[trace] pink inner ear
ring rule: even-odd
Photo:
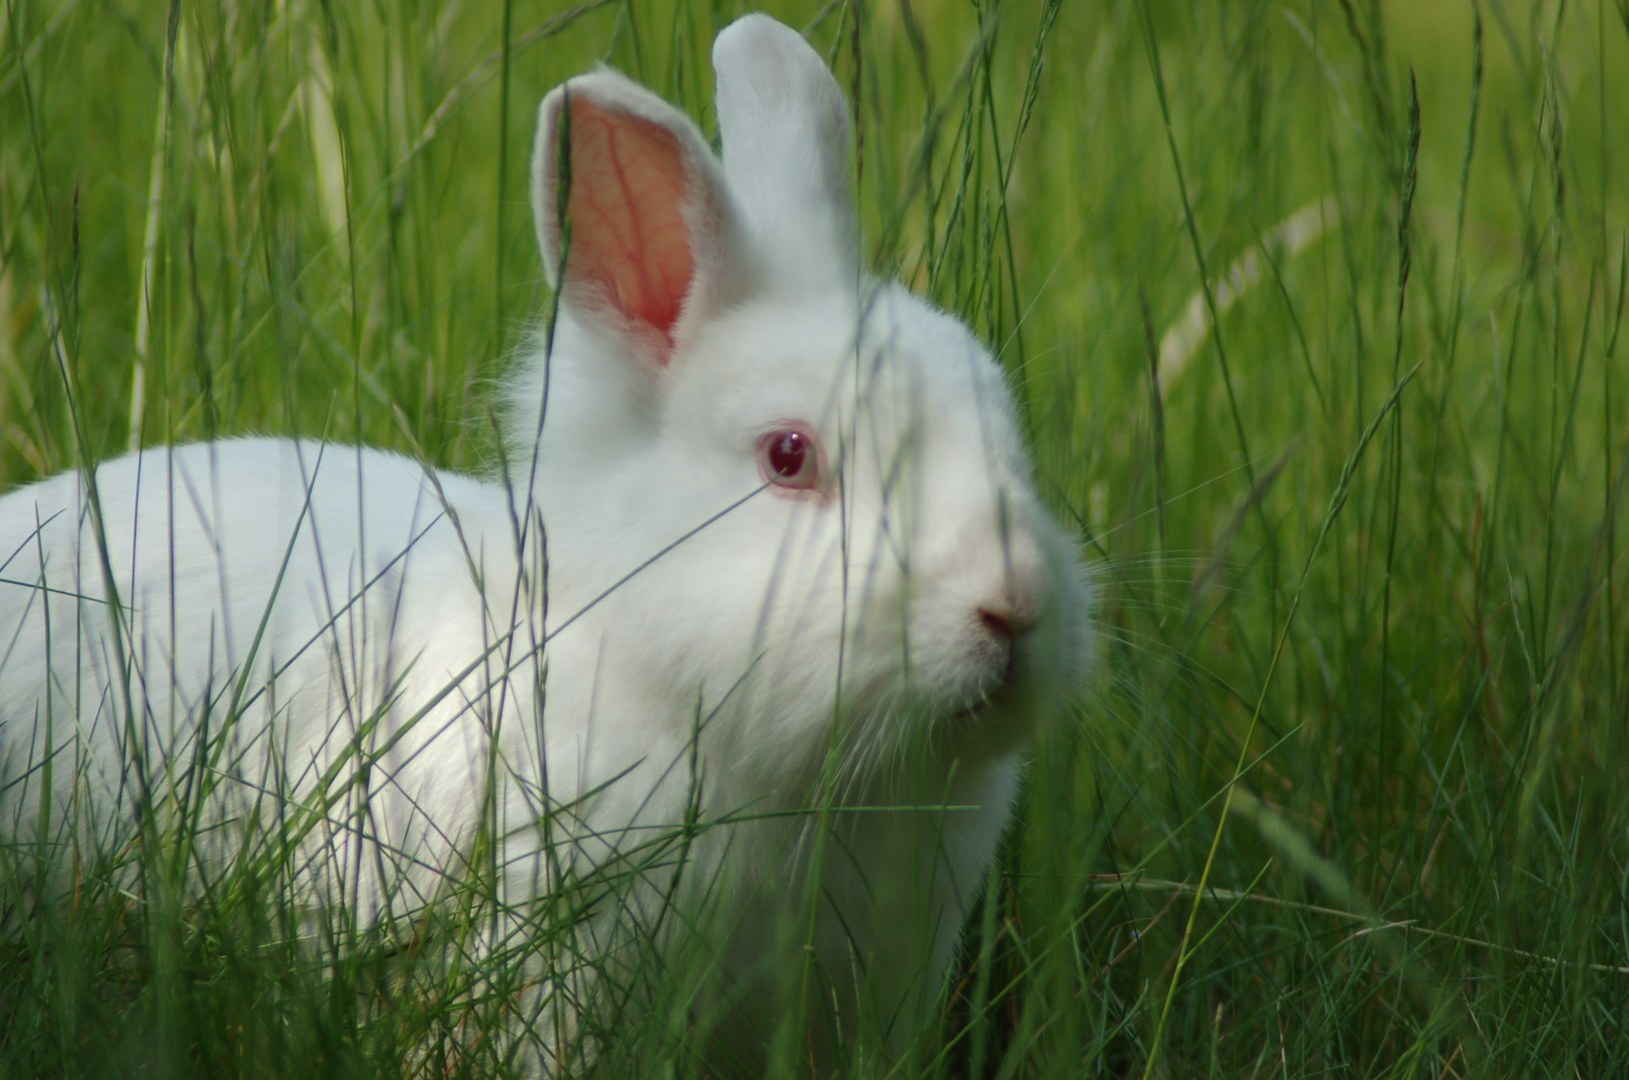
[[[568,206],[572,230],[566,268],[567,283],[593,284],[619,314],[659,331],[663,345],[658,362],[667,363],[673,344],[673,331],[695,270],[690,231],[681,213],[686,188],[684,153],[678,138],[659,124],[572,98],[570,136],[571,183]]]

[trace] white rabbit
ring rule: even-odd
[[[499,838],[502,896],[514,906],[610,865],[651,836],[692,824],[685,904],[710,894],[709,919],[693,914],[714,965],[709,1054],[751,1067],[782,1022],[784,972],[809,961],[835,1025],[792,1037],[829,1063],[833,1041],[931,1004],[1008,819],[1025,743],[1080,683],[1090,660],[1089,591],[1075,547],[1036,498],[1003,373],[964,326],[898,287],[862,275],[848,175],[849,126],[843,96],[819,57],[793,30],[754,14],[725,29],[714,48],[723,166],[692,121],[648,91],[608,69],[573,79],[544,98],[533,166],[533,199],[544,267],[561,301],[505,388],[503,467],[482,480],[439,471],[379,450],[259,438],[155,449],[14,491],[0,505],[0,833],[46,850],[69,834],[112,842],[138,816],[162,826],[202,800],[209,822],[241,824],[293,806],[305,817],[309,901],[359,903],[365,920],[418,909],[463,872],[479,829]],[[671,861],[632,880],[592,938],[655,913],[675,875]],[[243,839],[221,828],[218,858]]]

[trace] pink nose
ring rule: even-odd
[[[1014,636],[1014,631],[1011,621],[1006,615],[981,606],[978,610],[979,621],[992,635],[1010,643]]]
[[[977,612],[978,620],[990,634],[1006,643],[1010,643],[1033,629],[1037,623],[1036,605],[1031,602],[1003,603],[995,602],[978,606]]]
[[[1035,626],[1034,605],[991,603],[977,607],[977,620],[989,636],[989,647],[993,647],[991,658],[995,666],[994,674],[999,673],[999,685],[1008,685],[1017,678],[1019,666],[1019,640]]]

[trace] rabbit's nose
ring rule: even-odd
[[[1037,605],[1026,599],[1009,598],[1002,601],[982,604],[977,609],[978,622],[994,637],[1003,642],[1010,644],[1033,629],[1038,622]]]
[[[976,606],[976,620],[990,635],[1003,644],[1014,644],[1033,631],[1041,620],[1051,586],[1043,552],[1033,538],[1016,531],[1005,537],[1000,561],[990,567],[990,575],[981,591],[983,595]]]
[[[983,627],[994,653],[992,667],[999,671],[998,685],[1007,686],[1017,678],[1019,671],[1019,644],[1023,637],[1035,628],[1038,621],[1038,605],[1026,599],[1008,596],[999,602],[989,602],[978,606],[976,614],[978,624]]]
[[[1004,613],[980,607],[977,614],[980,622],[994,637],[1010,641],[1015,634],[1009,617]]]

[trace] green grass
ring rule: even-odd
[[[938,1033],[900,1072],[962,1077],[1629,1076],[1629,613],[1621,522],[1629,463],[1629,342],[1621,341],[1629,250],[1629,15],[1623,0],[1225,3],[1206,1],[776,4],[827,54],[858,104],[861,193],[870,257],[971,322],[999,351],[1018,387],[1043,489],[1097,563],[1105,665],[1092,695],[1036,755],[1020,821],[973,927]],[[8,0],[0,14],[0,487],[145,445],[255,431],[407,448],[447,467],[477,468],[491,452],[490,386],[544,301],[525,175],[537,100],[561,79],[604,59],[677,101],[711,129],[709,44],[736,4],[176,3]],[[40,909],[11,859],[0,882],[0,1076],[300,1076],[493,1075],[506,969],[460,952],[469,924],[449,914],[445,949],[411,953],[334,913],[314,929],[293,912],[276,861],[183,888],[185,858],[155,849],[138,899],[107,874],[81,877],[61,908]],[[671,1050],[673,1030],[630,1025],[613,1036],[642,1070]],[[1307,207],[1293,242],[1275,228]]]

